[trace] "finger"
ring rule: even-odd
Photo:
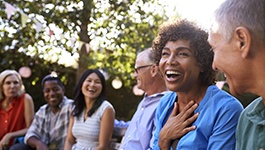
[[[198,104],[197,103],[193,103],[193,105],[189,105],[188,107],[184,106],[189,109],[184,110],[180,113],[182,113],[182,117],[185,121],[188,117],[189,119],[191,115],[193,115],[194,112],[198,106]]]
[[[193,106],[196,104],[195,101],[193,101],[193,100],[189,102],[183,109],[184,112],[188,110]]]
[[[198,118],[199,114],[200,113],[197,113],[193,115],[189,118],[183,123],[185,126],[189,126],[190,125]]]
[[[187,127],[184,129],[183,130],[183,134],[185,134],[191,131],[196,129],[196,126],[190,126],[192,127]]]
[[[178,102],[174,102],[174,107],[172,111],[172,112],[169,117],[172,117],[177,115],[179,108],[178,104],[176,103]]]

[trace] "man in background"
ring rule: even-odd
[[[42,81],[43,92],[44,94],[44,98],[47,103],[40,108],[36,113],[33,121],[27,132],[23,143],[17,144],[10,148],[10,150],[63,150],[64,144],[66,138],[68,127],[72,105],[73,100],[67,98],[64,94],[65,90],[63,84],[60,79],[57,75],[47,75]]]
[[[151,48],[150,48],[143,51],[138,54],[136,59],[134,76],[137,81],[137,87],[145,92],[144,97],[138,106],[136,111],[131,120],[125,134],[120,147],[119,146],[119,150],[146,150],[150,148],[152,144],[153,140],[152,139],[155,128],[155,111],[160,99],[164,94],[167,90],[163,79],[160,74],[159,67],[155,63],[151,55]]]

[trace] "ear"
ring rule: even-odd
[[[249,56],[250,52],[251,38],[251,36],[249,30],[246,28],[241,26],[235,29],[235,35],[238,42],[237,46],[241,52],[242,59],[243,58],[247,58],[245,57]]]
[[[154,64],[152,65],[150,71],[151,69],[151,73],[152,77],[156,76],[156,73],[157,75],[159,70],[157,65]]]

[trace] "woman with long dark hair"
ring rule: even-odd
[[[89,149],[98,150],[105,150],[110,148],[110,144],[114,123],[115,113],[114,109],[110,103],[105,100],[105,80],[103,74],[99,70],[95,70],[89,69],[83,73],[74,91],[74,106],[70,120],[69,127],[64,149],[67,150],[91,150]]]

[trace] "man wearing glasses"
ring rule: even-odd
[[[152,144],[153,140],[153,133],[155,129],[155,111],[160,99],[165,93],[167,91],[166,86],[162,77],[159,71],[159,68],[154,62],[151,55],[151,48],[150,48],[143,51],[138,54],[136,59],[134,76],[137,81],[137,87],[145,92],[144,96],[141,102],[140,102],[134,115],[130,122],[121,144],[119,150],[146,150],[150,148]]]

